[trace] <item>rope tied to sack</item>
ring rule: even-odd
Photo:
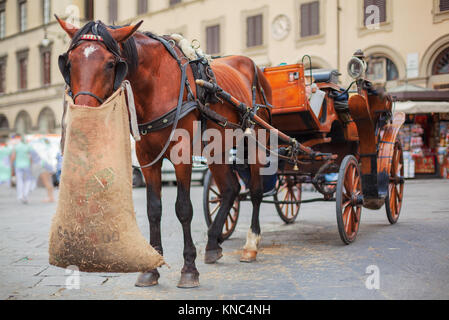
[[[124,80],[122,84],[122,90],[125,90],[127,94],[128,106],[129,113],[130,115],[131,131],[132,135],[136,142],[141,140],[137,119],[136,109],[134,99],[132,88],[131,84],[130,84],[129,80]]]

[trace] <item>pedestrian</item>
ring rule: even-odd
[[[28,196],[31,191],[32,185],[33,180],[31,172],[31,147],[26,140],[27,139],[19,134],[20,142],[14,146],[12,153],[11,161],[14,165],[14,170],[16,178],[16,182],[17,200],[25,204],[29,203],[28,202]]]
[[[6,138],[2,138],[0,141],[0,186],[5,185],[9,187],[11,184],[11,162],[12,148],[8,145],[7,140]]]
[[[36,166],[33,165],[33,175],[38,179],[40,179],[47,190],[47,198],[42,201],[45,202],[54,202],[54,189],[52,180],[52,176],[55,172],[55,158],[53,155],[50,142],[48,138],[44,137],[40,142],[39,154],[34,149],[32,152],[32,156],[33,162]],[[34,167],[36,167],[37,172],[34,172],[35,171]]]

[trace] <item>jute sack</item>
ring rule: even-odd
[[[129,124],[125,93],[121,88],[99,107],[76,106],[67,95],[68,103],[67,123],[59,198],[56,213],[52,221],[49,244],[49,263],[62,268],[72,265],[77,266],[80,271],[93,272],[131,272],[148,271],[164,264],[162,256],[151,247],[138,228],[132,200],[132,173]]]

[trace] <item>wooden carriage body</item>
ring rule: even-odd
[[[306,74],[303,63],[264,68],[264,73],[272,88],[273,102],[272,118],[273,126],[294,137],[303,144],[321,152],[330,152],[338,155],[336,163],[340,164],[344,157],[349,154],[354,155],[360,163],[361,174],[364,199],[364,206],[374,210],[382,207],[388,194],[389,180],[393,156],[393,152],[399,131],[405,119],[403,113],[392,115],[392,101],[389,96],[380,94],[373,89],[368,81],[362,80],[358,84],[358,92],[349,97],[339,85],[337,79],[332,76],[333,70],[314,70],[311,77]],[[309,102],[313,93],[311,89],[311,79],[315,84],[315,88],[325,93],[322,103],[319,107],[313,106]],[[312,175],[318,172],[322,164],[312,162],[299,167],[302,173]]]

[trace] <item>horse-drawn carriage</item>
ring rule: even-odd
[[[226,160],[234,147],[221,144],[209,156],[217,158],[217,162],[208,161],[210,171],[204,195],[206,219],[210,225],[204,256],[204,263],[216,263],[223,255],[220,243],[233,232],[239,211],[239,202],[249,196],[252,202],[252,219],[240,260],[244,262],[255,262],[261,237],[259,220],[260,202],[271,195],[282,219],[288,223],[293,222],[300,209],[302,183],[312,183],[324,196],[325,200],[335,199],[339,232],[343,241],[348,244],[355,239],[360,221],[361,208],[379,209],[385,204],[390,224],[397,221],[401,208],[403,189],[402,149],[397,136],[405,114],[392,114],[392,99],[376,91],[363,77],[366,65],[359,51],[350,62],[348,71],[357,84],[357,93],[348,97],[348,91],[339,88],[333,72],[310,72],[307,86],[303,64],[261,69],[248,57],[232,56],[211,60],[180,35],[158,36],[150,32],[136,32],[142,22],[126,26],[108,26],[99,21],[90,21],[80,29],[58,18],[58,22],[72,40],[67,51],[59,57],[58,63],[67,87],[66,107],[77,108],[87,117],[92,109],[104,110],[105,106],[125,105],[129,118],[122,117],[125,128],[129,125],[136,140],[136,153],[144,175],[147,189],[147,212],[150,228],[150,244],[159,254],[163,254],[161,234],[162,197],[161,169],[163,160],[168,159],[174,164],[177,183],[176,214],[182,226],[184,242],[184,262],[178,287],[195,287],[199,285],[199,273],[196,267],[196,248],[191,235],[193,208],[190,197],[192,147],[197,131],[195,123],[203,123],[223,137],[228,129],[234,133],[241,130],[249,142],[256,128],[267,129],[282,141],[281,147],[270,149],[265,142],[256,144],[278,160],[278,172],[262,176],[261,169],[265,166],[257,156],[255,163],[229,164]],[[136,286],[150,286],[158,284],[158,263],[152,268],[131,268],[143,272],[136,281]],[[77,229],[72,233],[81,238],[88,248],[96,248],[95,242]],[[100,190],[108,190],[98,175],[89,173],[90,180]],[[65,157],[65,161],[87,166],[93,158],[89,155],[76,160]],[[77,248],[77,244],[69,240],[62,243],[64,252]],[[97,256],[86,259],[84,254],[75,257],[96,265]],[[107,254],[106,270],[117,262]],[[65,202],[79,209],[80,199]],[[96,210],[85,196],[81,204]],[[93,140],[98,139],[93,126],[88,130]],[[105,134],[109,133],[108,119],[104,119]],[[242,179],[248,191],[240,192]],[[186,157],[179,157],[179,150],[186,150]],[[338,173],[337,181],[328,176]],[[177,128],[182,134],[175,138]],[[123,244],[121,235],[116,242]],[[80,137],[72,139],[79,144]],[[114,173],[107,167],[104,172]],[[65,260],[58,266],[65,266]]]
[[[338,83],[338,72],[334,70],[304,70],[304,64],[284,65],[263,69],[273,91],[272,123],[274,127],[293,138],[304,146],[322,153],[332,153],[330,157],[315,157],[310,154],[303,155],[296,165],[292,166],[288,161],[279,167],[276,177],[277,181],[274,188],[264,188],[264,203],[273,203],[281,219],[287,224],[294,222],[298,215],[301,203],[319,201],[336,201],[336,212],[338,228],[342,241],[347,244],[355,240],[359,227],[362,207],[373,209],[379,209],[385,204],[388,221],[392,224],[397,222],[401,208],[403,192],[403,158],[401,144],[397,137],[405,115],[401,113],[393,115],[392,110],[393,103],[389,96],[384,96],[373,88],[371,83],[363,78],[366,67],[362,51],[357,51],[348,66],[348,71],[355,80],[357,92],[349,97],[348,90],[341,89]],[[235,165],[234,170],[242,185],[242,189],[227,216],[222,235],[224,239],[229,238],[235,229],[240,211],[240,202],[248,199],[248,190],[244,187],[248,182],[248,174],[242,166]],[[221,203],[221,195],[210,172],[206,176],[204,185],[203,206],[206,223],[209,227]],[[317,199],[302,200],[302,186],[306,182],[311,184],[324,196]]]

